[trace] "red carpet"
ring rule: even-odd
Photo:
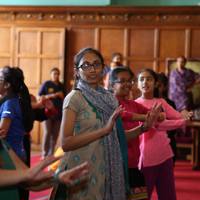
[[[177,196],[177,200],[200,200],[200,171],[193,171],[190,163],[185,161],[178,161],[176,162],[175,171],[175,180]],[[155,193],[154,194],[152,200],[157,200]]]
[[[182,161],[177,161],[176,163],[175,170],[176,192],[177,190],[177,200],[200,200],[200,171],[193,171],[192,168],[191,164],[188,162]],[[30,195],[30,200],[47,200],[49,196],[50,192],[50,190],[45,190],[47,191],[39,192],[31,192]],[[37,155],[33,156],[32,157],[32,165],[33,165],[38,162],[39,162],[40,157]],[[157,200],[155,193],[154,194],[152,200]]]
[[[200,200],[200,171],[193,171],[190,164],[185,162],[178,162],[175,168],[176,186],[176,188],[178,200]]]

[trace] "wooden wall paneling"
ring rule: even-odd
[[[142,67],[148,67],[153,68],[154,56],[154,43],[155,45],[154,38],[155,40],[154,33],[154,29],[142,28],[135,28],[130,30],[130,39],[129,43],[130,45],[129,49],[130,47],[129,53],[130,51],[129,57],[130,61],[130,65],[133,65],[133,68],[135,72],[140,71],[138,70]]]
[[[72,87],[74,80],[74,57],[80,50],[81,49],[87,47],[95,47],[97,40],[96,38],[95,40],[95,36],[98,36],[97,31],[95,28],[91,27],[92,28],[84,27],[72,27],[72,28],[68,30],[68,34],[67,41],[68,45],[69,45],[67,49],[68,50],[66,58],[67,56],[68,62],[67,60],[68,65],[66,70],[67,72],[66,76],[67,82],[67,91],[69,91]]]
[[[40,65],[41,63],[40,70],[41,74],[40,85],[45,81],[50,79],[50,70],[54,67],[55,67],[59,68],[61,73],[60,75],[61,81],[64,81],[64,54],[65,34],[65,29],[63,28],[43,28],[41,29],[40,30],[41,34],[40,41]],[[37,135],[38,138],[40,138],[40,142],[37,144],[40,144],[42,140],[42,130],[41,126],[37,126],[38,130],[34,132],[34,135]]]
[[[145,61],[141,60],[142,61],[130,61],[130,64],[129,65],[133,72],[137,75],[137,74],[141,69],[145,68],[149,68],[153,69],[153,60],[151,61],[147,60],[149,61]]]
[[[40,64],[39,60],[40,50],[40,42],[39,37],[40,39],[39,31],[36,29],[29,28],[25,28],[21,27],[23,28],[16,28],[16,32],[15,51],[15,66],[18,66],[22,68],[24,72],[25,80],[26,83],[30,89],[36,89],[38,86],[40,82],[38,75],[40,74]]]
[[[30,93],[31,92],[33,88],[34,89],[38,88],[38,79],[39,81],[38,74],[39,68],[38,63],[38,59],[33,58],[29,58],[21,57],[18,59],[18,66],[23,70],[25,78],[25,82],[30,89]]]
[[[130,41],[129,43],[130,39],[130,29],[128,28],[124,28],[124,49],[123,56],[124,54],[123,59],[123,63],[125,66],[129,66],[128,55],[129,57],[129,45]]]
[[[105,59],[106,64],[109,65],[110,63],[111,57],[114,52],[120,52],[124,57],[125,41],[125,36],[124,29],[122,28],[114,28],[110,27],[112,28],[101,28],[100,35],[100,47],[99,49],[103,55]]]
[[[160,31],[160,50],[159,55],[160,59],[165,59],[168,57],[175,57],[180,55],[184,55],[185,53],[185,36],[186,38],[185,30],[184,28],[180,29],[176,28],[177,29],[166,29],[162,28]]]
[[[187,58],[190,57],[191,47],[191,29],[189,28],[188,27],[185,31],[185,36],[186,34],[185,41],[185,55]]]
[[[43,80],[44,79],[42,79],[44,75],[43,76],[42,69],[43,71],[42,66],[42,44],[43,36],[42,31],[41,31],[37,29],[37,37],[38,35],[37,42],[37,47],[38,57],[37,62],[38,68],[37,72],[38,70],[37,77],[37,85],[35,89],[36,91],[36,93],[34,93],[37,97],[38,93],[38,89],[40,86]]]
[[[95,30],[94,28],[76,27],[71,29],[69,35],[70,33],[70,47],[71,47],[70,51],[73,57],[81,48],[88,47],[94,47],[95,43]]]
[[[15,62],[15,66],[19,66],[23,70],[25,78],[25,82],[29,88],[30,92],[36,95],[39,83],[40,77],[40,61],[39,57],[40,49],[40,34],[37,29],[23,28],[18,27],[20,28],[16,28],[15,54],[14,56]],[[41,142],[40,125],[39,123],[35,123],[31,134],[32,136],[32,143],[35,144],[40,144]]]
[[[49,73],[52,68],[55,67],[59,68],[61,72],[60,79],[61,77],[61,81],[64,81],[64,54],[65,34],[65,29],[52,28],[50,29],[42,30],[41,50],[41,63],[42,71],[41,83],[50,78],[50,74]]]
[[[130,55],[134,60],[134,58],[141,59],[145,59],[150,58],[148,59],[153,59],[154,55],[154,29],[145,29],[133,28],[135,29],[131,29],[130,36]]]
[[[0,26],[0,58],[0,67],[2,67],[6,65],[8,65],[12,66],[13,64],[13,42],[14,38],[13,29],[11,26]]]
[[[160,52],[159,45],[159,38],[160,32],[158,28],[155,28],[154,33],[154,43],[153,54],[154,60],[153,65],[153,69],[156,71],[160,70],[160,66],[158,61],[159,57],[159,50]]]
[[[99,27],[97,27],[96,26],[95,31],[94,35],[95,33],[94,40],[94,48],[99,49],[100,47],[100,31]]]
[[[162,61],[161,59],[158,63],[159,68],[158,68],[157,72],[165,72],[163,73],[167,74],[166,64],[166,60],[164,58]]]
[[[11,58],[8,57],[4,55],[1,55],[0,58],[0,68],[7,65],[9,66],[13,66],[11,64]]]
[[[42,58],[41,63],[42,68],[41,66],[42,81],[41,84],[46,80],[49,80],[50,78],[50,70],[54,67],[58,67],[62,72],[62,69],[60,67],[59,61],[58,59],[48,58]],[[62,78],[62,73],[60,76],[61,80]]]
[[[200,56],[200,28],[192,28],[191,31],[191,37],[190,46],[191,44],[190,49],[190,57],[193,58],[199,58]]]
[[[65,30],[64,28],[58,29],[60,28],[46,28],[42,27],[38,28],[32,27],[17,27],[16,30],[16,36],[17,34],[16,42],[15,55],[16,65],[21,67],[24,72],[25,77],[25,81],[30,90],[30,92],[37,96],[38,90],[40,86],[44,81],[49,79],[49,73],[50,69],[54,66],[58,67],[61,71],[61,75],[63,78],[64,60],[64,39],[65,33],[64,35]],[[34,144],[41,144],[42,136],[40,124],[36,123],[32,132],[32,140]]]

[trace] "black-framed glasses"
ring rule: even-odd
[[[92,69],[100,69],[102,67],[102,63],[100,62],[88,63],[90,62],[84,62],[83,64],[78,67],[79,68],[80,68],[84,71],[90,71]]]
[[[120,79],[122,80],[118,79],[120,80],[115,80],[114,83],[118,83],[123,84],[127,83],[128,84],[134,84],[135,82],[135,81],[131,79],[130,80]]]

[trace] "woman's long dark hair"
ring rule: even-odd
[[[24,127],[26,132],[30,132],[33,127],[33,113],[31,105],[31,100],[29,92],[27,87],[24,82],[24,78],[23,71],[18,67],[14,67],[6,66],[2,68],[3,78],[4,76],[4,81],[10,84],[11,92],[14,94],[12,95],[17,95],[19,98],[20,105],[21,107],[23,122]]]

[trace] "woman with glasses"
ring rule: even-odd
[[[87,161],[91,165],[89,182],[80,186],[72,188],[68,191],[64,186],[60,185],[55,189],[51,198],[52,199],[88,200],[126,200],[126,188],[124,177],[122,153],[126,156],[124,152],[121,152],[117,129],[115,125],[115,120],[122,110],[118,105],[117,101],[110,92],[101,87],[100,84],[102,80],[102,73],[104,66],[104,61],[100,52],[92,48],[84,48],[74,57],[75,83],[75,88],[65,97],[63,107],[63,116],[61,124],[61,137],[62,147],[65,153],[65,156],[58,169],[60,171],[71,168],[84,161]],[[126,144],[122,134],[120,137],[121,142],[124,142],[123,147],[125,148]]]

